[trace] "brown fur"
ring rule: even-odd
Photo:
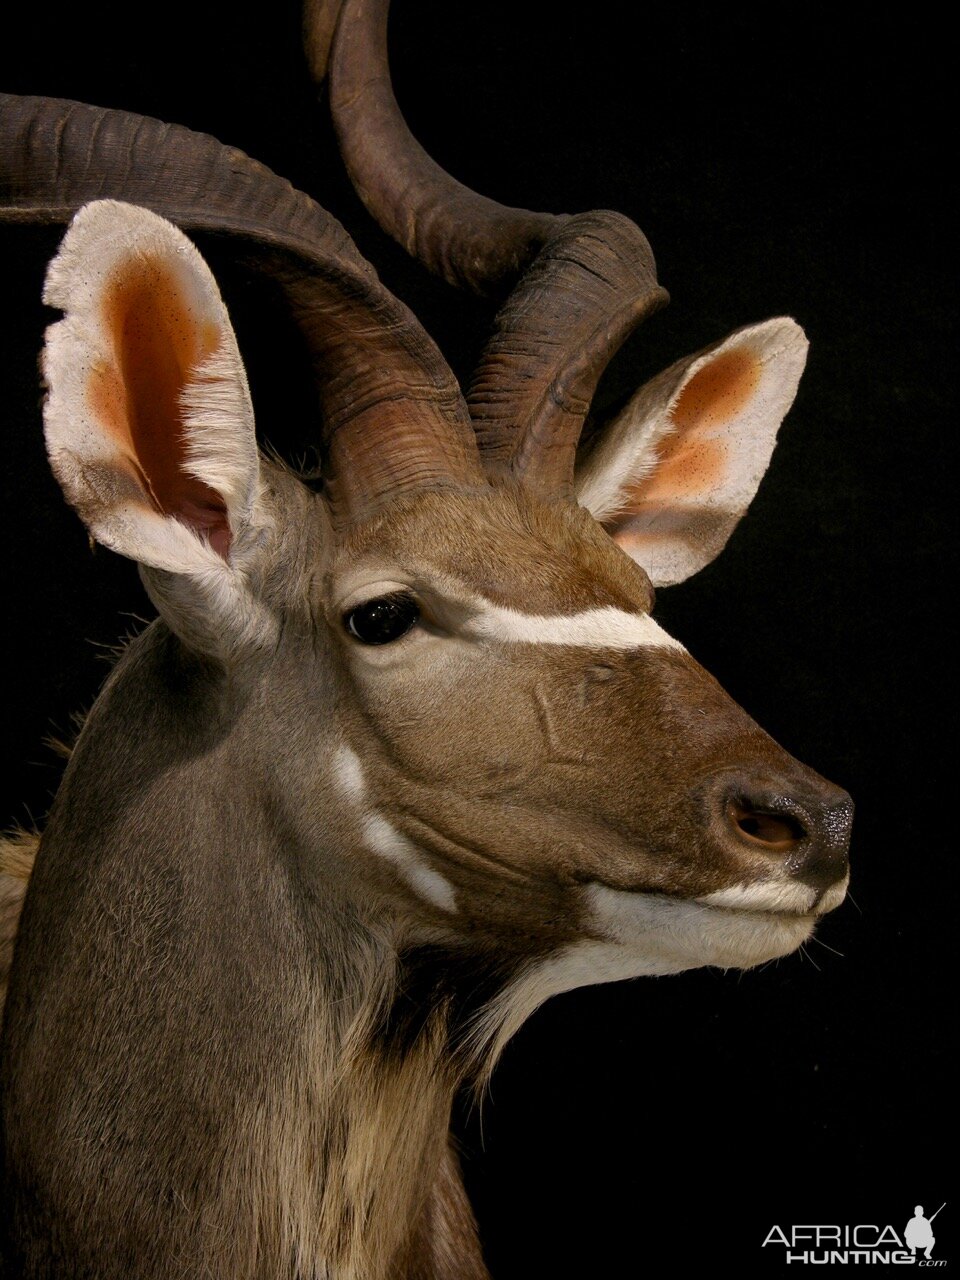
[[[350,711],[349,739],[367,771],[377,808],[427,854],[457,888],[459,908],[474,929],[501,936],[504,929],[551,948],[579,933],[579,913],[569,890],[589,879],[627,890],[698,896],[763,872],[766,857],[728,844],[720,827],[706,820],[707,793],[722,770],[802,778],[805,773],[740,710],[703,669],[682,651],[647,647],[622,652],[512,645],[462,653],[442,637],[371,681],[358,662],[347,672],[361,714]],[[581,509],[540,503],[515,488],[478,496],[424,495],[352,536],[340,556],[352,580],[368,560],[393,567],[392,576],[409,582],[444,632],[456,633],[458,591],[466,601],[471,590],[524,613],[565,613],[612,606],[640,615],[649,609],[650,585],[645,575]],[[490,872],[510,885],[510,893],[490,897]]]
[[[39,833],[16,830],[0,837],[0,1016],[6,997],[6,993],[15,940],[24,898],[39,843]]]
[[[474,591],[549,614],[611,606],[640,616],[650,603],[647,577],[573,506],[546,506],[510,490],[408,499],[337,547],[322,506],[292,475],[264,466],[275,531],[249,586],[285,620],[270,650],[242,648],[224,665],[216,617],[205,616],[187,578],[146,577],[163,612],[190,647],[158,622],[126,650],[80,735],[43,838],[14,963],[3,1053],[8,1140],[9,1256],[25,1276],[97,1275],[98,1280],[229,1275],[236,1280],[323,1275],[343,1280],[437,1280],[484,1275],[471,1219],[446,1143],[451,1095],[471,1070],[490,1068],[489,1046],[513,1011],[500,997],[533,964],[597,934],[584,914],[583,883],[682,899],[768,872],[765,855],[732,845],[708,818],[711,780],[732,761],[789,775],[800,770],[681,651],[645,647],[627,652],[459,640]],[[411,588],[439,620],[375,657],[345,632],[339,603],[343,580],[369,570]],[[365,835],[370,814],[403,836],[456,896],[452,912],[425,897]],[[345,789],[343,748],[361,762],[360,794]]]
[[[696,900],[721,889],[802,883],[812,837],[768,846],[740,835],[724,805],[754,785],[828,808],[836,819],[818,887],[843,876],[845,798],[783,753],[650,618],[651,580],[570,497],[574,431],[551,432],[554,412],[532,412],[511,480],[484,464],[453,377],[426,338],[349,252],[333,273],[283,260],[281,279],[319,365],[327,455],[323,493],[256,456],[242,370],[227,360],[217,395],[191,401],[189,449],[179,437],[173,395],[194,355],[177,355],[183,297],[128,254],[133,292],[118,296],[124,323],[153,317],[119,363],[116,403],[135,392],[145,418],[127,424],[140,500],[115,504],[135,478],[109,451],[110,406],[90,398],[86,363],[116,322],[115,307],[93,307],[80,347],[71,338],[91,260],[126,229],[134,244],[153,216],[118,204],[85,209],[50,271],[47,297],[67,313],[48,338],[48,440],[68,496],[100,539],[138,561],[160,618],[125,651],[79,736],[37,854],[13,960],[0,1063],[5,1137],[3,1255],[9,1275],[56,1280],[481,1280],[486,1272],[447,1131],[453,1091],[487,1071],[509,1032],[548,994],[585,981],[712,963],[753,963],[787,951],[813,927],[809,914],[715,909]],[[583,310],[569,254],[554,255],[580,328],[572,331],[574,381],[552,380],[561,416],[582,418],[608,337],[602,326],[587,369],[576,342],[609,293],[605,271],[589,270]],[[409,629],[388,644],[365,644],[347,624],[354,611],[400,591],[412,600]],[[107,139],[132,171],[152,128],[71,108],[71,137]],[[249,181],[249,166],[168,131],[179,149],[217,161],[182,210]],[[588,247],[601,223],[635,246],[643,239],[620,215],[584,216],[569,228]],[[215,294],[203,262],[171,226],[157,240]],[[600,628],[554,644],[558,620],[585,615],[630,637],[625,647]],[[507,405],[493,347],[472,404]],[[294,197],[304,245],[330,228]],[[219,527],[218,557],[175,518],[198,530]],[[85,187],[66,158],[61,168],[72,199]],[[516,363],[510,376],[527,399],[536,385]],[[507,609],[530,629],[497,632]],[[546,341],[540,365],[553,367],[559,348]],[[23,897],[15,876],[9,920]],[[647,267],[635,272],[649,302]]]
[[[15,1199],[19,1238],[53,1235],[63,1255],[93,1264],[107,1244],[117,1276],[229,1274],[239,1280],[330,1272],[342,1280],[395,1280],[407,1266],[450,1274],[453,1236],[476,1271],[476,1241],[444,1150],[451,1095],[468,1062],[456,1050],[482,1008],[525,966],[586,936],[580,887],[587,880],[635,892],[695,896],[755,874],[765,857],[732,847],[703,819],[702,779],[731,764],[797,769],[683,652],[651,648],[620,653],[534,645],[460,645],[455,633],[467,591],[495,591],[504,604],[557,612],[611,605],[641,614],[650,600],[647,578],[583,514],[504,491],[407,500],[327,558],[325,521],[273,554],[262,586],[289,617],[279,647],[224,670],[155,625],[126,652],[80,736],[44,838],[15,967],[5,1052],[14,1166],[46,1168],[56,1152],[48,1203]],[[397,648],[393,667],[372,669],[343,628],[336,604],[340,572],[359,573],[371,558],[445,612],[447,630]],[[421,897],[363,837],[366,812],[388,820],[454,888],[453,916]],[[347,797],[331,758],[337,741],[351,744],[365,775],[363,797]],[[311,519],[293,476],[272,474],[278,530],[284,506]],[[42,1275],[46,1247],[23,1260],[28,1275]],[[320,578],[300,571],[302,557],[330,564]],[[443,510],[454,506],[449,540],[437,537]],[[299,597],[323,582],[322,600]],[[178,597],[160,597],[176,620]],[[397,958],[413,946],[414,968]]]

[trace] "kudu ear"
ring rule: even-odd
[[[66,314],[48,329],[42,365],[48,392],[44,411],[47,448],[51,465],[66,494],[96,540],[148,567],[218,582],[220,595],[228,594],[250,538],[259,488],[259,463],[249,391],[236,340],[213,276],[192,243],[173,225],[144,209],[111,200],[87,204],[77,213],[48,271],[43,300]]]
[[[655,585],[669,585],[683,581],[716,558],[754,496],[770,461],[778,428],[793,401],[805,363],[808,344],[801,328],[790,318],[778,318],[737,331],[719,344],[677,363],[642,387],[602,434],[577,469],[575,481],[577,500],[603,524],[617,543],[647,571]]]

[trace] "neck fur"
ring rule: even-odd
[[[277,1081],[271,1100],[272,1114],[264,1115],[257,1182],[257,1235],[277,1259],[294,1260],[296,1276],[360,1280],[482,1280],[488,1275],[482,1262],[473,1219],[449,1136],[450,1109],[459,1074],[450,1052],[452,1010],[443,1004],[412,1026],[409,1009],[396,1012],[411,999],[404,989],[410,970],[368,935],[365,955],[358,949],[350,958],[351,975],[332,976],[301,1050]]]
[[[34,874],[33,917],[19,940],[29,985],[13,983],[6,1041],[18,1146],[28,1153],[16,1216],[36,1219],[26,1247],[40,1260],[56,1249],[104,1278],[225,1275],[237,1280],[481,1280],[485,1276],[467,1200],[449,1147],[449,1110],[460,1077],[450,1047],[451,1003],[411,983],[397,922],[379,908],[362,911],[333,871],[305,880],[301,853],[248,774],[237,768],[228,737],[197,738],[205,721],[204,685],[182,679],[181,705],[150,722],[151,736],[131,750],[130,734],[144,736],[132,709],[123,706],[162,662],[173,668],[164,684],[176,689],[178,652],[160,637],[134,647],[87,725],[69,765]],[[190,743],[201,741],[204,751],[179,750],[181,720],[195,717]],[[38,1178],[50,1190],[42,1205],[26,1193]],[[31,1106],[39,1089],[55,1100],[48,1108]]]

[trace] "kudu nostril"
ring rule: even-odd
[[[788,875],[815,888],[824,889],[842,879],[847,870],[847,857],[853,805],[846,793],[814,775],[806,773],[799,777],[767,780],[727,777],[719,796],[727,838],[746,853],[751,850],[775,858]]]
[[[788,851],[801,842],[808,834],[807,829],[796,813],[764,806],[758,807],[745,798],[737,798],[730,801],[728,809],[728,819],[735,827],[738,835],[749,842],[755,843],[772,851]]]

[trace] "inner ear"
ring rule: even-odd
[[[793,401],[806,358],[807,342],[801,328],[789,317],[778,317],[737,331],[712,347],[683,359],[644,385],[605,430],[577,469],[577,499],[599,520],[622,549],[645,568],[656,587],[682,581],[711,561],[721,550],[752,499],[769,464],[780,424]]]
[[[669,412],[668,417],[675,430],[662,438],[657,449],[658,459],[655,471],[628,488],[626,505],[634,510],[640,501],[679,500],[721,488],[730,464],[730,441],[717,430],[741,414],[758,390],[763,365],[758,354],[749,348],[741,347],[724,352],[703,367],[686,383]]]
[[[178,574],[219,573],[224,566],[238,570],[240,548],[254,546],[253,530],[259,527],[260,470],[249,388],[231,325],[213,275],[192,243],[175,226],[145,209],[115,201],[96,201],[78,210],[47,273],[43,299],[64,315],[47,329],[43,360],[47,395],[44,408],[45,432],[49,461],[69,500],[99,542],[150,567]]]
[[[216,354],[224,337],[219,326],[203,312],[173,264],[156,254],[142,254],[124,264],[104,290],[101,303],[103,325],[115,360],[97,360],[90,369],[87,391],[90,406],[137,474],[144,491],[158,512],[175,517],[204,535],[221,558],[228,556],[231,536],[226,505],[221,495],[191,472],[184,389]]]
[[[758,387],[762,363],[757,353],[745,347],[741,347],[726,351],[699,370],[685,385],[671,411],[671,416],[680,432],[697,425],[714,426],[726,422],[744,408]]]

